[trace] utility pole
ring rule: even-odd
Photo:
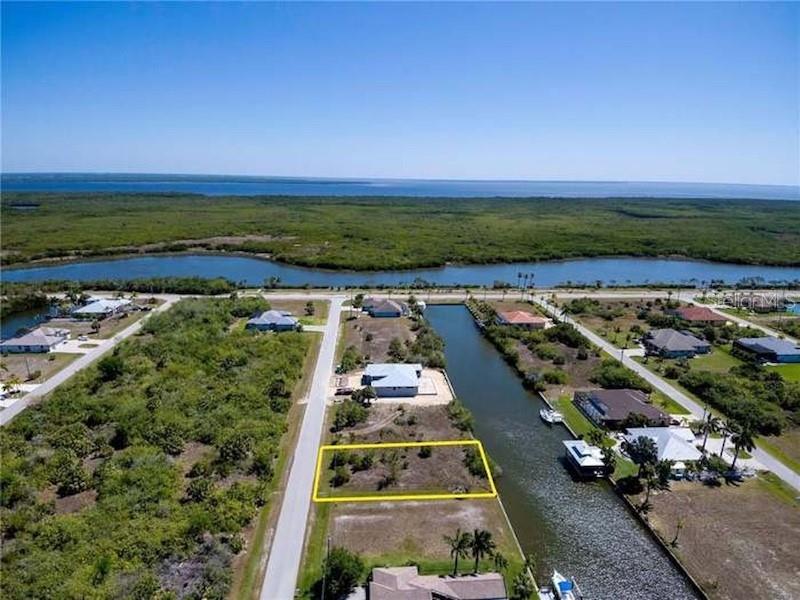
[[[322,584],[321,595],[321,600],[325,600],[326,580],[327,564],[329,559],[330,553],[330,536],[328,536],[326,540],[326,555],[325,564],[323,568]]]

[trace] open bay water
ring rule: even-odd
[[[226,195],[412,196],[419,197],[555,197],[590,198],[617,197],[621,198],[642,197],[792,200],[800,201],[800,186],[711,183],[636,182],[616,181],[446,180],[404,179],[266,177],[254,176],[145,174],[47,173],[4,173],[0,178],[2,191],[54,192],[194,193],[213,196]]]
[[[482,337],[465,306],[432,305],[426,311],[426,318],[444,339],[448,373],[458,397],[474,415],[476,436],[504,472],[497,482],[501,497],[524,551],[535,554],[539,585],[548,583],[553,569],[576,579],[586,598],[609,600],[677,600],[698,598],[690,584],[606,482],[580,482],[573,480],[563,462],[564,448],[561,441],[572,438],[564,427],[544,425],[537,413],[544,405],[540,398],[524,389],[519,379],[491,344]]]

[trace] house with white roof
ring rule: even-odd
[[[658,461],[667,460],[673,461],[672,471],[674,476],[682,478],[687,468],[687,463],[698,461],[702,456],[701,452],[697,449],[694,443],[695,439],[694,433],[688,427],[647,427],[643,428],[629,428],[625,437],[629,444],[641,437],[648,437],[656,444]]]
[[[378,397],[412,397],[418,394],[422,368],[422,364],[382,363],[367,364],[361,383],[372,387]]]
[[[603,477],[605,474],[605,465],[603,461],[602,449],[596,446],[590,445],[581,439],[576,440],[563,440],[567,462],[580,477]]]
[[[0,353],[44,353],[52,351],[54,348],[69,338],[69,331],[64,329],[55,329],[47,327],[40,327],[0,343]]]
[[[262,331],[290,331],[298,328],[299,322],[297,318],[293,316],[291,312],[274,310],[268,310],[249,319],[246,325],[246,329]]]
[[[80,319],[103,319],[116,314],[126,311],[131,305],[131,301],[123,298],[94,298],[87,304],[72,311],[73,316]]]

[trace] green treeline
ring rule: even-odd
[[[50,257],[86,256],[199,249],[264,253],[285,262],[315,267],[374,269],[437,266],[450,262],[481,263],[539,260],[607,255],[680,256],[738,263],[800,265],[800,202],[748,200],[632,199],[504,199],[264,197],[213,197],[173,194],[76,194],[6,193],[2,200],[3,261],[8,264]],[[12,205],[22,203],[37,206],[32,210],[15,210]]]
[[[184,300],[165,313],[151,316],[139,334],[59,388],[44,402],[26,410],[0,432],[3,596],[7,598],[224,598],[231,583],[231,559],[244,548],[241,532],[268,498],[280,439],[286,428],[286,418],[309,344],[304,334],[259,335],[231,326],[236,319],[268,306],[263,299]]]

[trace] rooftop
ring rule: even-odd
[[[299,321],[288,312],[275,310],[268,310],[248,320],[247,324],[258,325],[277,325],[296,326]]]
[[[73,313],[80,314],[104,314],[118,309],[123,306],[129,305],[131,301],[127,299],[117,298],[112,299],[106,298],[95,298],[87,304],[73,311]]]
[[[40,346],[44,345],[49,346],[53,345],[63,340],[69,336],[68,330],[60,330],[47,327],[40,327],[16,337],[14,337],[2,342],[1,346]]]
[[[597,389],[575,393],[579,395],[588,396],[597,409],[601,411],[608,420],[619,421],[631,414],[640,414],[652,420],[668,419],[668,415],[651,404],[647,402],[648,397],[643,391],[632,389]]]
[[[653,345],[659,348],[670,351],[695,351],[700,347],[705,347],[709,346],[708,342],[698,337],[691,334],[673,329],[653,329],[647,335],[647,340]]]
[[[550,320],[541,316],[534,315],[525,311],[517,310],[515,311],[506,311],[498,312],[498,316],[504,321],[510,324],[547,324]]]
[[[564,445],[580,467],[600,467],[604,466],[603,460],[602,449],[596,446],[589,445],[583,440],[563,440]]]
[[[366,365],[364,375],[372,380],[371,387],[415,387],[419,385],[419,373],[421,373],[422,365],[417,363],[412,364],[396,363],[375,363]]]
[[[779,355],[800,355],[800,347],[787,340],[768,336],[755,338],[741,338],[736,342],[755,352],[762,353],[773,353]]]
[[[647,427],[643,428],[631,428],[627,430],[626,440],[630,442],[640,437],[649,437],[655,442],[658,452],[658,460],[687,461],[695,461],[701,459],[701,453],[693,444],[694,436],[689,428],[673,427]]]
[[[369,591],[370,600],[427,600],[443,598],[450,600],[501,600],[506,598],[506,590],[502,575],[498,573],[486,573],[456,576],[419,575],[417,566],[373,568]]]

